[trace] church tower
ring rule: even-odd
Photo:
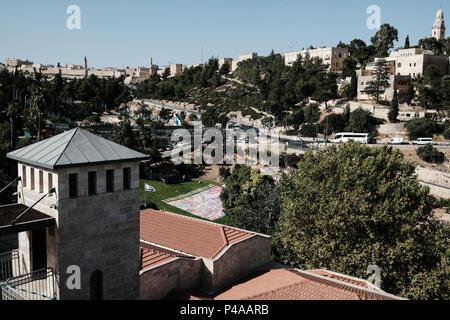
[[[444,18],[444,14],[442,9],[440,9],[437,13],[435,22],[433,27],[432,34],[432,38],[434,38],[438,40],[442,40],[445,39],[445,32],[446,30]]]

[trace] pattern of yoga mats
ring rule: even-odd
[[[194,191],[188,194],[165,200],[163,201],[170,205],[178,208],[197,216],[213,221],[221,218],[225,215],[222,208],[222,203],[219,196],[222,190],[221,187],[211,185]]]

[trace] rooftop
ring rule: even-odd
[[[167,249],[141,242],[140,245],[140,269],[143,270],[149,268],[151,268],[155,266],[178,258],[193,259],[194,257],[186,255]]]
[[[249,232],[197,219],[160,211],[150,209],[141,211],[140,226],[140,236],[141,240],[176,250],[188,254],[200,257],[212,259],[230,245],[253,236],[253,234]]]
[[[339,274],[325,270],[302,271],[294,269],[278,268],[256,273],[242,280],[212,297],[206,297],[200,293],[178,292],[174,292],[166,298],[171,299],[212,300],[396,300],[403,299],[387,293],[375,287],[364,280]]]
[[[16,160],[20,162],[52,170],[60,168],[84,165],[118,162],[141,160],[147,160],[149,156],[130,149],[96,135],[86,130],[80,128],[76,128],[50,138],[11,152],[7,154],[8,158]]]

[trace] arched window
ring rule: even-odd
[[[101,271],[97,270],[97,271],[93,272],[90,278],[90,299],[93,300],[102,300],[103,298],[103,274]]]

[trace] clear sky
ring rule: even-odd
[[[334,46],[340,41],[348,42],[356,37],[368,42],[375,31],[366,27],[368,5],[378,5],[381,9],[381,22],[393,25],[399,30],[399,46],[403,45],[406,35],[410,34],[411,44],[416,44],[418,39],[430,36],[436,12],[441,7],[448,16],[448,25],[450,25],[450,3],[446,0],[413,1],[409,0],[310,0],[112,0],[0,0],[0,62],[9,56],[47,64],[83,64],[84,55],[88,57],[89,65],[95,67],[126,67],[147,66],[151,56],[155,64],[165,65],[170,62],[188,64],[200,63],[203,54],[204,61],[212,56],[237,58],[240,53],[257,52],[261,55],[267,55],[273,49],[277,52],[295,51],[307,46]],[[81,9],[81,30],[69,30],[66,26],[67,15],[66,10],[69,5],[78,5]]]

